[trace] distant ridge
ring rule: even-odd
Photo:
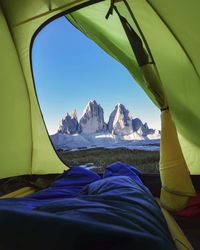
[[[77,115],[76,111],[72,112],[71,115],[68,112],[64,119],[61,120],[59,128],[56,134],[50,136],[56,149],[72,149],[76,148],[89,147],[110,146],[118,144],[122,145],[123,144],[131,143],[134,141],[145,140],[160,139],[160,131],[150,128],[149,128],[147,123],[143,123],[139,118],[133,118],[132,114],[126,108],[123,104],[118,103],[110,114],[108,123],[105,123],[104,116],[104,111],[100,104],[97,103],[96,100],[91,100],[87,104],[79,121]]]
[[[104,120],[104,111],[100,104],[98,104],[94,99],[88,102],[85,108],[82,116],[79,122],[77,116],[76,111],[72,112],[72,114],[67,113],[64,119],[61,120],[59,130],[58,128],[58,133],[62,133],[71,135],[74,134],[91,134],[95,133],[108,132],[115,135],[128,135],[134,132],[138,132],[142,136],[146,136],[149,134],[160,133],[154,129],[150,129],[146,123],[143,124],[139,118],[133,118],[130,112],[126,108],[123,104],[117,104],[114,109],[110,114],[108,123],[106,124]]]

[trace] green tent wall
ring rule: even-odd
[[[106,21],[105,17],[110,5],[110,1],[96,1],[64,0],[37,0],[33,1],[25,0],[0,0],[0,66],[0,83],[1,87],[0,98],[1,127],[0,132],[0,178],[25,174],[33,174],[58,173],[67,168],[57,156],[51,144],[42,118],[35,91],[32,74],[31,63],[31,49],[34,38],[43,24],[64,13],[70,21],[112,56],[125,65],[130,72],[154,103],[159,106],[154,91],[167,100],[172,118],[175,123],[181,148],[191,174],[200,174],[200,142],[199,137],[200,113],[198,109],[200,102],[199,94],[200,90],[200,62],[199,58],[200,50],[199,16],[200,2],[196,0],[191,1],[183,0],[168,1],[142,0],[115,1],[118,9],[127,19],[140,37],[141,35],[124,3],[129,5],[147,42],[154,59],[161,81],[150,86],[145,83],[141,70],[137,64],[128,40],[116,13],[111,16]],[[70,15],[67,10],[77,10]],[[75,7],[86,7],[79,10]]]

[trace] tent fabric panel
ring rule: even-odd
[[[200,91],[199,79],[194,68],[182,47],[174,36],[159,16],[146,1],[137,0],[139,1],[128,1],[144,34],[151,50],[158,70],[161,78],[165,95],[168,102],[171,114],[179,135],[181,135],[182,140],[179,141],[186,161],[191,173],[200,174],[200,169],[197,169],[200,161],[200,154],[199,150],[200,146],[199,135],[199,128],[200,114],[197,108],[200,104],[200,100],[198,96]],[[193,155],[188,155],[188,148],[193,151]],[[146,23],[145,20],[149,20]],[[191,95],[187,93],[192,93]],[[187,145],[187,140],[189,144]]]
[[[1,117],[0,142],[0,157],[1,161],[0,166],[0,178],[4,178],[12,176],[27,174],[31,174],[31,155],[32,147],[30,111],[28,92],[21,67],[14,44],[1,8],[0,9],[0,49],[1,60],[0,77],[1,86],[0,95],[0,111]]]
[[[200,104],[199,94],[200,90],[199,69],[199,40],[200,42],[199,25],[200,19],[198,11],[200,7],[200,1],[194,1],[192,5],[189,1],[177,1],[173,2],[173,6],[169,1],[155,1],[151,0],[150,2],[155,10],[167,26],[168,30],[172,32],[172,35],[179,45],[179,50],[182,50],[182,56],[176,55],[177,64],[174,64],[174,59],[168,62],[163,70],[165,78],[163,82],[168,96],[168,100],[171,104],[172,115],[178,131],[178,135],[184,156],[192,174],[199,174],[200,172],[199,168],[200,162],[200,143],[199,138],[200,134],[199,129],[200,114],[198,108]],[[176,10],[181,6],[181,12]],[[175,54],[176,50],[175,49],[171,51]]]
[[[200,19],[199,15],[200,5],[200,1],[198,0],[189,1],[185,0],[177,0],[172,2],[163,0],[159,1],[153,0],[148,0],[149,3],[159,14],[162,19],[180,43],[183,48],[187,53],[195,67],[200,76],[200,67],[199,52],[198,54],[199,48],[200,38],[199,25]]]
[[[181,145],[182,146],[182,150],[184,155],[184,157],[188,166],[190,166],[190,173],[192,173],[194,175],[199,175],[200,171],[199,169],[200,161],[200,155],[199,150],[200,150],[198,146],[197,145],[193,143],[185,137],[178,133],[178,137]]]

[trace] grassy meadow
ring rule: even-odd
[[[142,172],[149,173],[158,173],[159,163],[159,151],[148,151],[136,150],[132,150],[125,148],[108,149],[104,148],[94,148],[92,149],[84,149],[77,151],[66,151],[58,152],[60,158],[64,161],[66,165],[71,166],[79,165],[88,163],[92,163],[99,167],[97,172],[102,172],[104,167],[109,164],[119,161],[132,165],[138,169]]]

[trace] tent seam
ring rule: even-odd
[[[52,9],[50,9],[49,5],[48,7],[50,10],[38,15],[32,17],[22,21],[14,25],[13,28],[15,28],[24,24],[32,21],[36,19],[47,15],[51,13],[56,12],[60,10],[64,9],[69,5],[73,4],[74,3],[68,4],[70,3],[66,4],[62,6]],[[74,1],[75,4],[76,2],[81,4],[81,2],[85,3],[83,2],[85,1],[81,0],[76,1],[78,0]]]

